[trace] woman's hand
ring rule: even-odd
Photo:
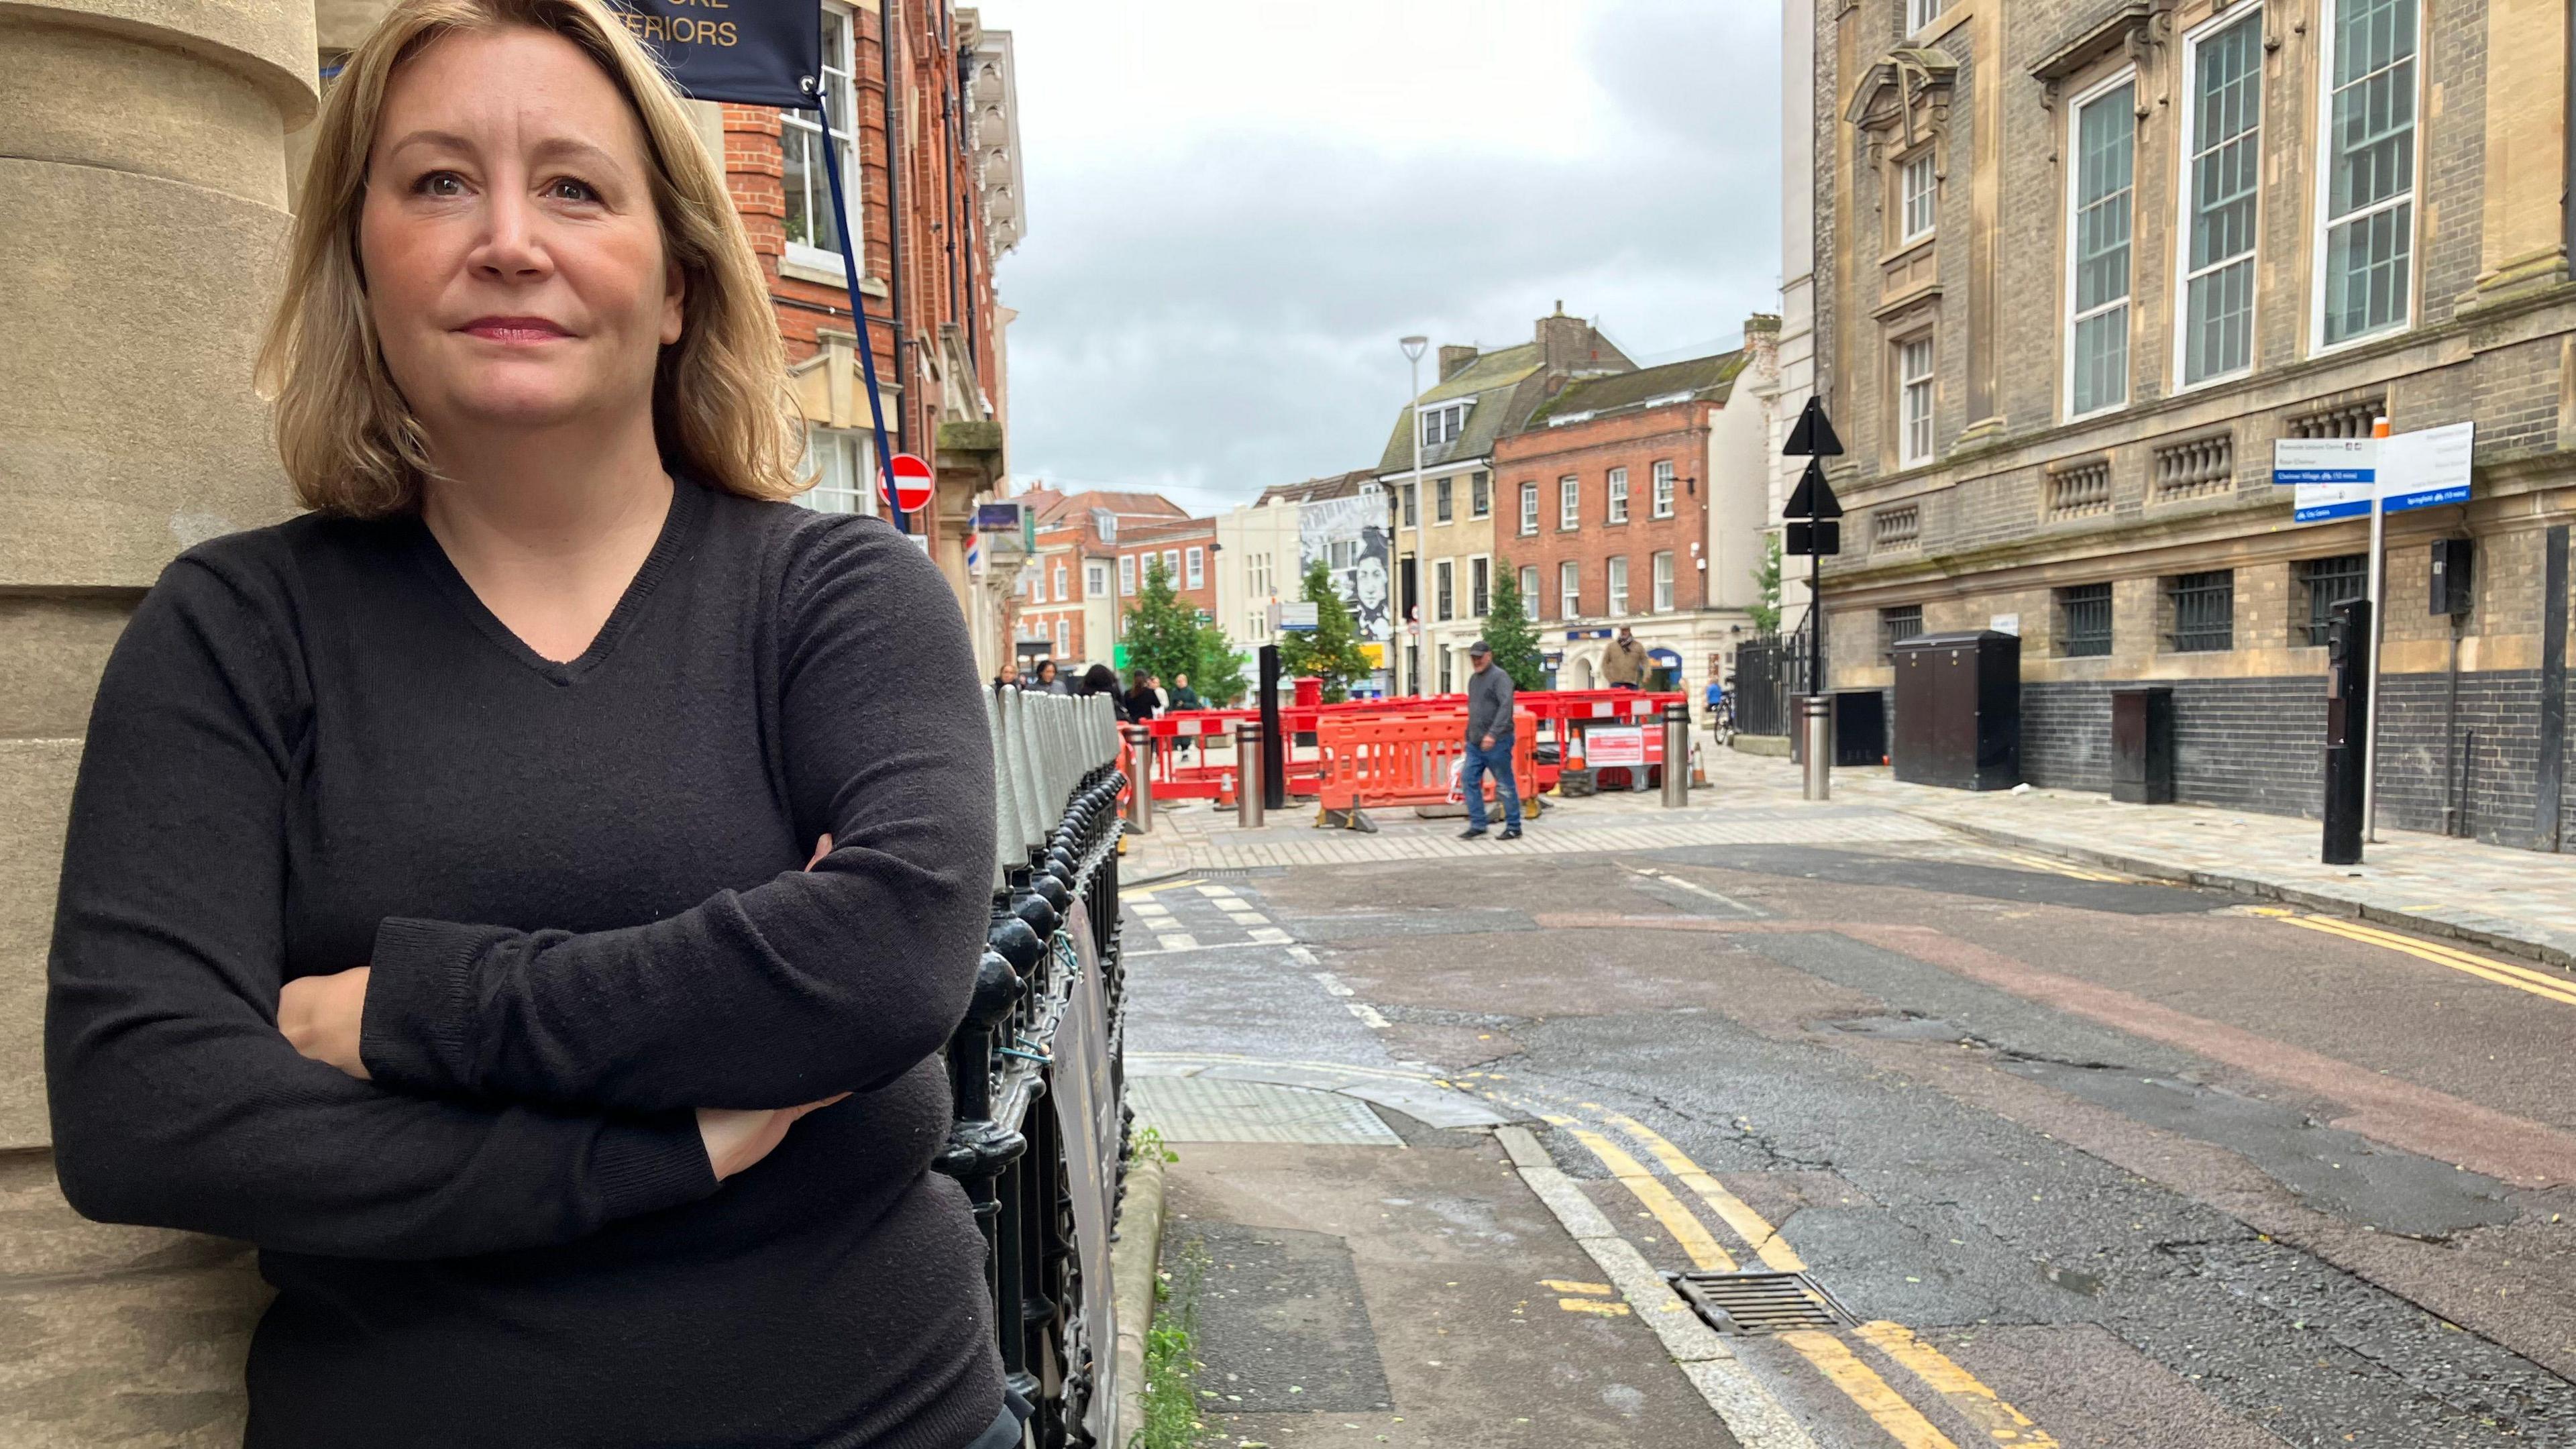
[[[845,1092],[816,1102],[780,1109],[697,1109],[697,1124],[715,1176],[720,1182],[762,1161],[784,1138],[789,1128],[802,1116],[841,1101],[850,1094]]]
[[[716,1178],[722,1181],[762,1161],[784,1138],[790,1126],[803,1115],[836,1103],[850,1094],[844,1093],[819,1101],[785,1109],[697,1109],[699,1131]],[[810,870],[833,850],[833,837],[827,833],[821,835],[806,869]]]
[[[330,974],[302,977],[284,984],[279,998],[278,1028],[300,1055],[326,1063],[355,1078],[368,1081],[369,1075],[361,1059],[360,1044],[363,1009],[370,973],[366,966]]]

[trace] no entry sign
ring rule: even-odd
[[[891,492],[889,502],[898,512],[907,513],[918,511],[928,505],[932,495],[932,475],[929,464],[912,454],[898,453],[891,458],[889,467]]]

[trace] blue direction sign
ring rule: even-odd
[[[2283,439],[2275,442],[2273,484],[2295,489],[2294,521],[2302,523],[2368,515],[2371,510],[2377,478],[2377,439]]]
[[[2464,423],[2396,435],[2379,441],[2378,483],[2383,511],[2392,513],[2414,509],[2463,503],[2469,500],[2475,424]]]

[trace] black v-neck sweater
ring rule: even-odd
[[[978,1237],[963,1191],[927,1168],[950,1122],[939,1049],[962,1016],[985,926],[995,816],[979,684],[957,604],[922,552],[879,522],[739,499],[680,482],[658,544],[588,652],[565,665],[538,657],[485,610],[419,521],[306,518],[204,544],[175,562],[141,604],[103,676],[72,808],[51,970],[46,1049],[60,1183],[85,1215],[250,1239],[277,1294],[250,1352],[250,1446],[959,1449],[995,1421],[1002,1395]],[[282,981],[371,963],[360,1081],[297,1054],[274,1027]],[[768,1159],[719,1186],[696,1133],[692,1108],[798,1105],[845,1090],[859,1095],[802,1119]],[[826,830],[835,852],[802,869]]]

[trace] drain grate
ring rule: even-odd
[[[1671,1275],[1674,1288],[1716,1332],[1733,1335],[1761,1335],[1813,1328],[1829,1329],[1854,1324],[1856,1319],[1831,1293],[1804,1273],[1758,1272],[1697,1272]]]

